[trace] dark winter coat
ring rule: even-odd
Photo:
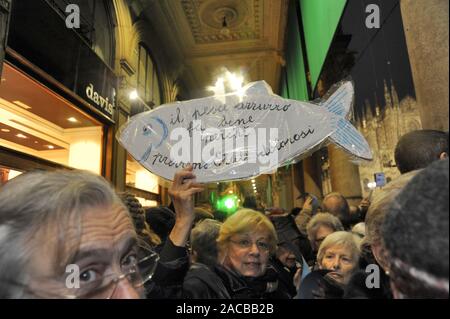
[[[270,266],[264,275],[259,277],[247,277],[241,276],[235,272],[218,265],[210,269],[204,265],[195,265],[188,273],[183,284],[184,296],[192,298],[215,299],[288,299],[290,294],[278,285],[278,273]]]

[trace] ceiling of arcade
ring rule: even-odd
[[[246,82],[258,80],[266,80],[277,93],[283,54],[284,40],[288,0],[169,0],[165,1],[145,0],[130,0],[131,7],[147,20],[158,34],[158,38],[163,39],[166,50],[169,54],[168,58],[183,62],[183,71],[180,78],[190,92],[191,97],[199,97],[212,94],[204,89],[214,84],[218,76],[224,72],[225,68],[232,72],[242,72]]]

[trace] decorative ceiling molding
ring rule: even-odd
[[[209,95],[204,88],[214,84],[219,71],[225,68],[231,71],[236,70],[243,70],[246,81],[266,80],[277,93],[283,59],[284,41],[288,4],[288,0],[182,0],[174,1],[155,1],[152,10],[146,9],[147,21],[153,25],[160,35],[164,42],[159,45],[170,47],[167,53],[171,55],[175,52],[180,52],[182,56],[181,60],[185,67],[184,72],[180,77],[187,91],[194,97]],[[223,26],[225,16],[227,32],[223,32]]]
[[[261,0],[215,0],[211,1],[193,0],[182,0],[181,3],[195,41],[198,44],[216,43],[226,41],[257,40],[261,39],[262,29],[261,17],[263,14],[263,6],[261,6]],[[229,30],[229,34],[221,32],[223,27],[224,19]]]

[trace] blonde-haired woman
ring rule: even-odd
[[[243,208],[225,220],[221,227],[217,241],[218,255],[218,262],[211,273],[206,272],[198,277],[196,283],[191,280],[189,287],[185,287],[187,295],[193,295],[203,298],[229,298],[233,299],[252,298],[289,298],[287,292],[281,290],[278,285],[278,277],[276,272],[269,264],[269,259],[276,249],[277,238],[274,226],[266,216],[259,212]],[[199,294],[199,290],[204,292]]]

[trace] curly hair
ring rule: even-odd
[[[120,193],[119,196],[130,213],[136,231],[138,235],[143,241],[147,243],[152,247],[156,246],[162,243],[159,237],[151,228],[147,223],[145,219],[145,211],[144,209],[136,197],[136,196],[130,193]]]

